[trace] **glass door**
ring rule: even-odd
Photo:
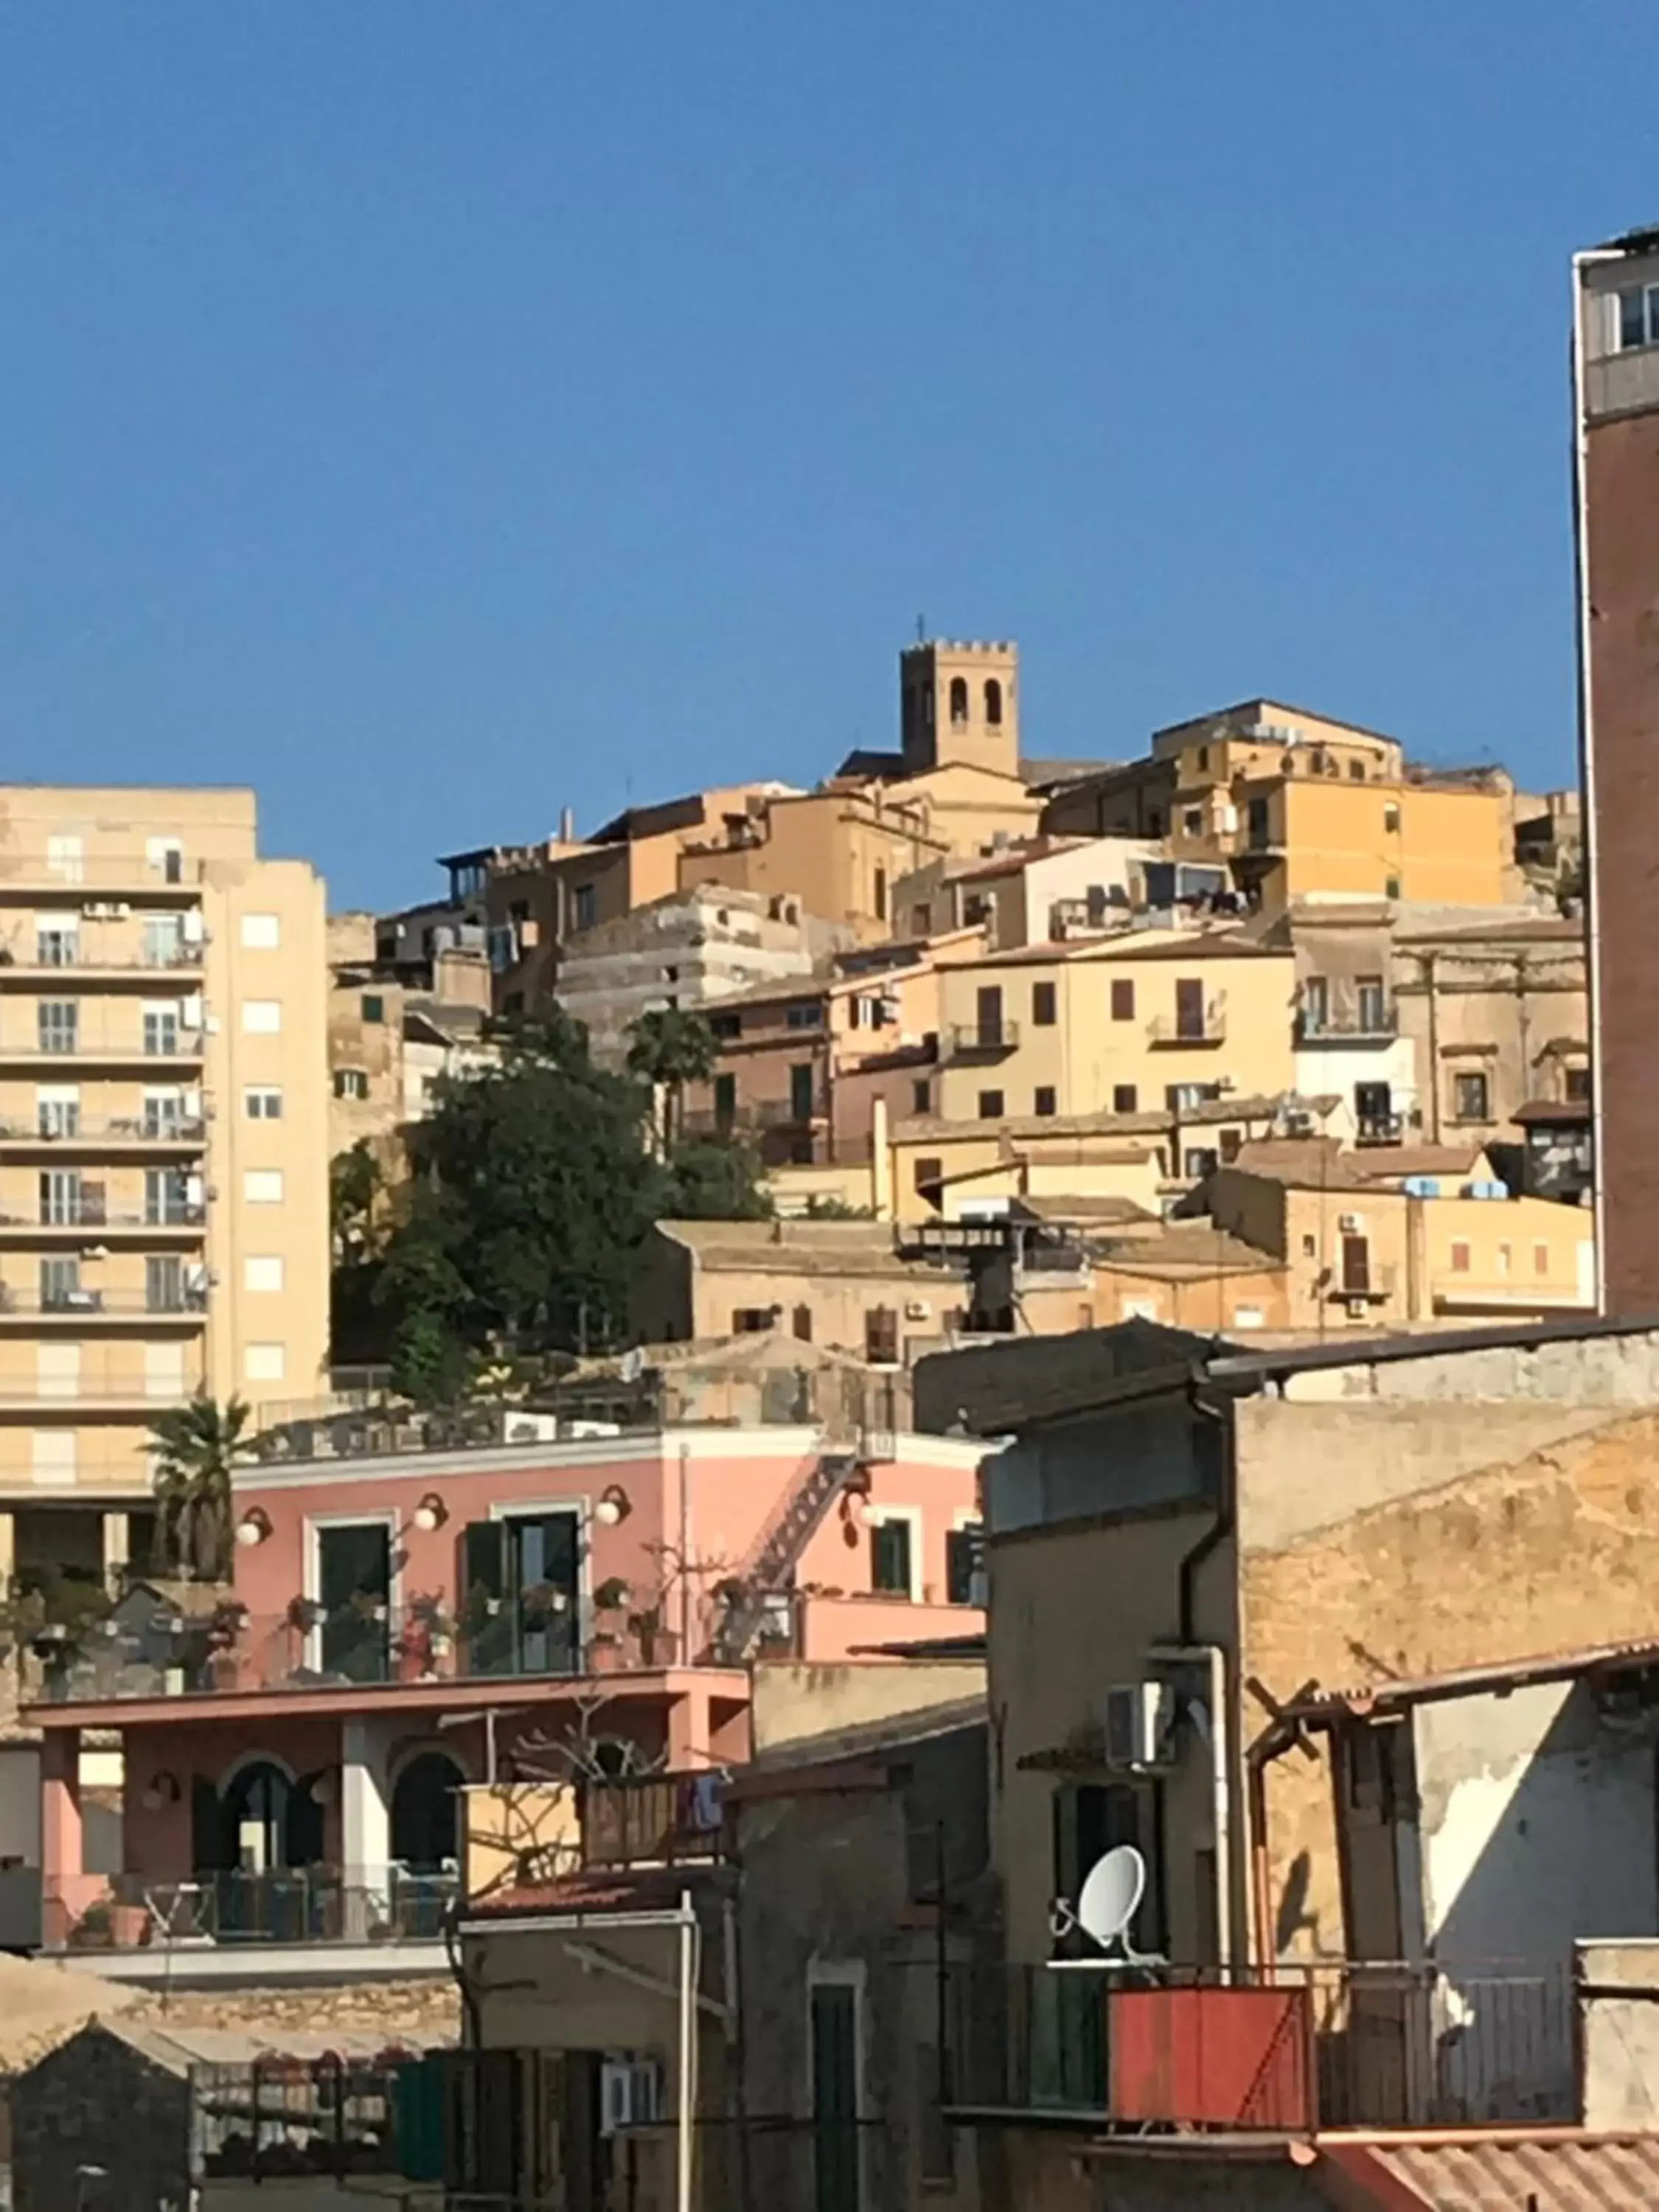
[[[573,1508],[503,1516],[472,1524],[464,1532],[461,1625],[465,1672],[473,1674],[571,1674],[581,1671],[583,1656],[580,1613],[580,1516]]]
[[[326,1674],[355,1682],[383,1682],[390,1678],[389,1613],[392,1532],[386,1522],[377,1521],[332,1524],[317,1529],[317,1598],[323,1615],[317,1638],[321,1670]]]

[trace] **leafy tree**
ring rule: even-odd
[[[763,1182],[760,1160],[751,1149],[725,1139],[684,1141],[676,1147],[665,1166],[665,1188],[659,1212],[663,1217],[684,1219],[757,1220],[771,1218],[774,1209]]]
[[[374,1245],[377,1203],[384,1194],[384,1174],[368,1140],[365,1138],[333,1158],[330,1170],[331,1225],[337,1263],[349,1265],[362,1261]]]
[[[245,1433],[250,1416],[249,1405],[234,1396],[222,1407],[202,1388],[191,1400],[157,1416],[150,1425],[157,1516],[157,1547],[164,1564],[187,1576],[210,1582],[229,1578],[232,1540],[231,1473],[249,1456],[251,1444]]]
[[[665,1103],[660,1138],[663,1155],[670,1153],[684,1123],[684,1090],[688,1083],[707,1081],[713,1075],[719,1056],[718,1042],[709,1022],[700,1013],[674,1007],[644,1012],[629,1027],[627,1066],[629,1073],[663,1094]]]

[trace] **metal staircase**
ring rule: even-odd
[[[821,1452],[787,1495],[763,1531],[738,1578],[744,1588],[715,1633],[715,1649],[721,1662],[733,1665],[744,1659],[766,1615],[768,1597],[781,1589],[833,1505],[858,1471],[859,1455],[844,1450]]]

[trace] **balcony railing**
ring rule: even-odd
[[[118,1320],[142,1316],[175,1317],[204,1315],[209,1308],[206,1289],[151,1294],[141,1290],[124,1291],[88,1286],[48,1291],[0,1283],[0,1316],[81,1318],[102,1316]]]
[[[1148,1025],[1148,1042],[1159,1046],[1200,1046],[1224,1042],[1226,1036],[1225,994],[1218,994],[1200,1007],[1154,1017]]]
[[[88,971],[115,974],[174,974],[201,969],[205,957],[205,947],[198,943],[106,951],[76,938],[54,937],[39,940],[20,938],[0,943],[0,967],[26,977],[28,974]]]
[[[199,1147],[206,1143],[207,1123],[200,1115],[168,1120],[149,1116],[92,1116],[76,1114],[71,1120],[43,1113],[33,1121],[0,1120],[0,1146],[45,1146],[66,1150],[101,1144],[191,1146]]]
[[[372,1869],[321,1865],[255,1873],[243,1870],[200,1872],[184,1877],[153,1876],[140,1873],[46,1879],[43,1895],[42,1941],[47,1950],[163,1950],[173,1946],[437,1942],[460,1884],[455,1864],[426,1871],[392,1862]]]
[[[1398,1036],[1398,1015],[1396,1005],[1362,1001],[1356,1005],[1317,1009],[1304,1005],[1296,1015],[1297,1042],[1303,1044],[1386,1042]]]
[[[994,2112],[1069,2111],[1126,2127],[1303,2133],[1326,2129],[1554,2125],[1577,2120],[1576,1994],[1570,1964],[1519,1966],[1315,1961],[1228,1972],[1181,1968],[1110,1972],[1031,1966],[984,1971],[954,1992],[951,2103]]]
[[[1019,1029],[1017,1022],[1006,1018],[947,1025],[944,1039],[949,1054],[958,1058],[1010,1052],[1018,1048]]]
[[[1406,1119],[1399,1112],[1362,1114],[1357,1117],[1357,1139],[1362,1145],[1398,1145],[1402,1141]]]
[[[176,854],[157,860],[137,853],[125,856],[49,857],[44,854],[12,854],[0,860],[0,894],[37,891],[72,900],[89,892],[118,891],[129,896],[148,896],[199,884],[205,878],[205,863]]]
[[[230,1601],[210,1620],[185,1620],[161,1606],[148,1624],[112,1618],[71,1637],[57,1632],[36,1638],[25,1673],[28,1701],[62,1705],[489,1681],[584,1677],[663,1669],[696,1659],[708,1640],[707,1625],[698,1608],[686,1652],[676,1631],[628,1625],[620,1616],[594,1615],[559,1591],[465,1602],[459,1623],[437,1602],[398,1607],[368,1601],[326,1613],[299,1600],[280,1617],[242,1614]]]
[[[78,1202],[69,1200],[42,1206],[31,1216],[0,1212],[0,1227],[109,1230],[177,1229],[200,1228],[206,1221],[204,1205],[185,1203],[121,1209],[110,1206],[106,1200],[84,1198]]]

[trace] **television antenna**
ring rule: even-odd
[[[1100,1955],[1049,1960],[1054,1968],[1098,1968],[1109,1964],[1133,1966],[1160,1963],[1133,1949],[1127,1934],[1145,1896],[1148,1870],[1144,1855],[1133,1845],[1121,1844],[1108,1850],[1095,1863],[1085,1878],[1074,1905],[1066,1898],[1056,1898],[1050,1911],[1050,1930],[1057,1942],[1079,1930],[1090,1939]]]

